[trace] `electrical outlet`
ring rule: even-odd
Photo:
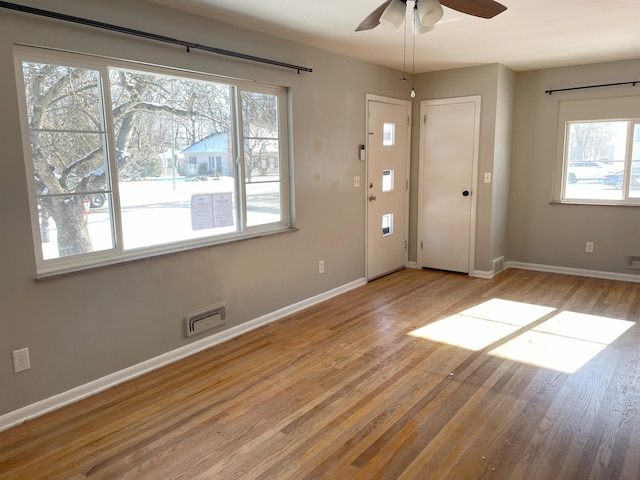
[[[324,260],[320,260],[319,263],[318,268],[319,274],[323,274],[325,269],[325,265]]]
[[[594,242],[586,242],[586,247],[585,249],[586,253],[593,253],[594,251]]]
[[[14,373],[18,373],[22,371],[30,369],[30,364],[29,351],[27,347],[22,349],[18,350],[12,352],[13,357]]]
[[[359,176],[354,176],[354,179],[353,184],[354,188],[359,188],[361,184]]]

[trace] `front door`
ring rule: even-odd
[[[401,100],[369,97],[367,102],[368,114],[368,139],[367,143],[368,155],[366,195],[367,195],[367,278],[372,279],[405,267],[407,262],[408,216],[408,186],[411,104]]]

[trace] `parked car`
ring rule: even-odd
[[[617,189],[622,189],[624,180],[624,170],[619,170],[619,171],[607,173],[602,177],[602,183],[605,185],[613,186]],[[631,175],[630,188],[632,189],[636,189],[640,188],[640,167],[633,167]]]
[[[106,194],[99,192],[89,193],[85,198],[90,201],[90,208],[99,208],[103,207],[107,199]],[[41,180],[38,175],[34,175],[36,187],[38,195],[45,195],[49,193],[49,189]],[[70,192],[74,192],[80,180],[74,173],[70,173],[68,179],[67,183]],[[61,174],[57,171],[53,172],[57,179],[61,179]],[[102,187],[106,189],[106,184]]]
[[[90,207],[93,208],[101,208],[104,204],[106,200],[106,198],[105,194],[99,193],[94,193],[89,195]]]
[[[567,179],[569,183],[575,183],[579,181],[601,181],[607,172],[606,165],[599,162],[585,161],[575,161],[573,162],[569,162]]]

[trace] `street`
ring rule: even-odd
[[[237,231],[235,226],[201,230],[192,230],[191,207],[191,199],[193,195],[215,193],[234,193],[234,182],[232,178],[224,177],[220,179],[209,179],[205,181],[186,181],[182,178],[176,179],[175,186],[172,178],[119,183],[124,249],[128,250],[193,239]],[[258,182],[247,185],[247,224],[251,226],[280,221],[280,201],[279,182]],[[88,227],[94,251],[113,249],[113,238],[110,201],[106,201],[104,207],[91,209],[87,215]],[[56,224],[51,219],[49,223],[50,242],[43,244],[43,254],[45,259],[58,257]],[[234,199],[233,207],[235,213],[236,207]],[[234,223],[238,220],[234,214]]]

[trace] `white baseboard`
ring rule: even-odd
[[[489,271],[481,271],[475,270],[471,273],[469,273],[469,276],[474,277],[486,279],[491,279],[495,275],[493,272]],[[418,266],[417,262],[413,262],[411,261],[407,263],[407,268],[419,269],[422,268]]]
[[[490,271],[484,271],[474,270],[472,274],[469,275],[478,278],[487,279],[491,279],[496,275],[494,272]]]
[[[545,265],[520,262],[507,261],[505,264],[505,268],[513,268],[553,273],[572,275],[604,279],[640,283],[640,275],[628,274],[582,269]]]
[[[512,268],[562,274],[581,276],[604,279],[640,283],[640,275],[618,273],[556,266],[521,262],[507,261],[504,264],[504,270]],[[475,270],[468,275],[476,278],[487,279],[492,279],[501,272]],[[407,268],[419,268],[416,262],[408,262]]]
[[[278,320],[328,299],[366,284],[366,279],[362,278],[344,285],[252,320],[155,357],[140,363],[43,400],[0,416],[0,431],[4,430],[93,395],[194,354],[260,327]]]

